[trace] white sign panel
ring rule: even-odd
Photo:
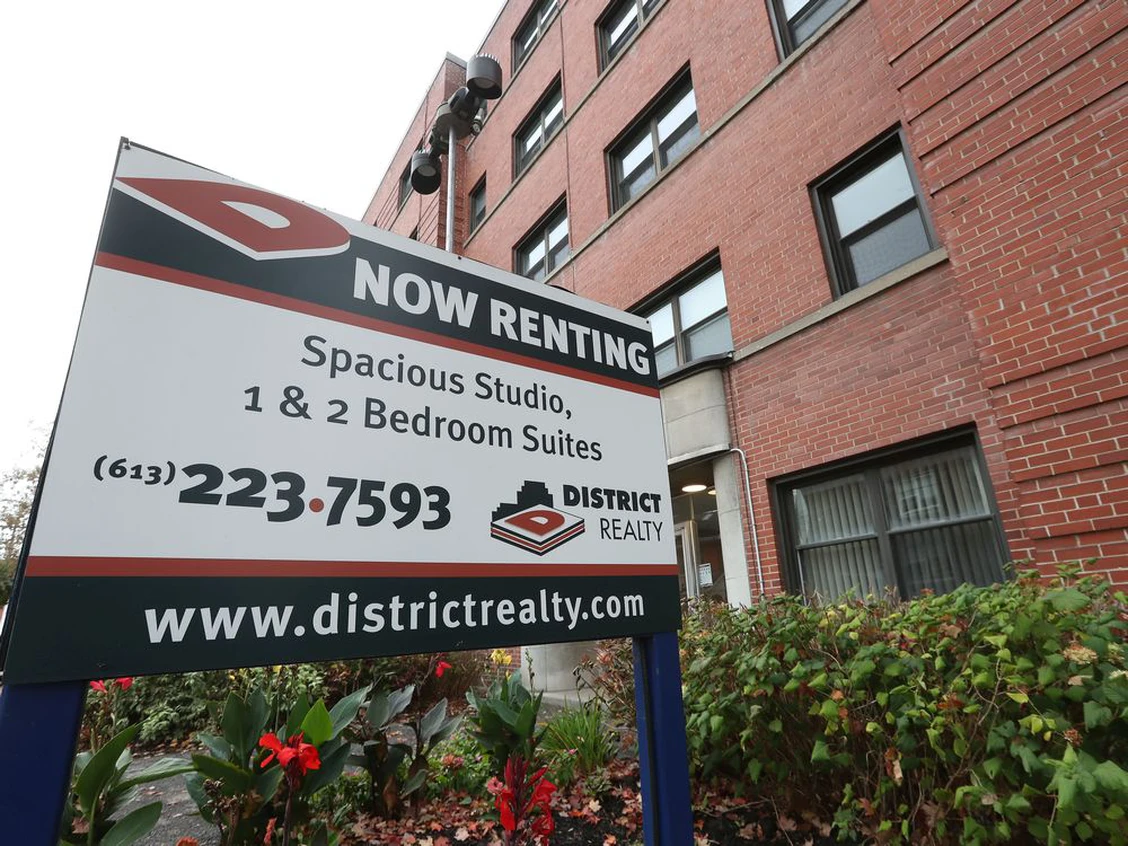
[[[121,151],[36,517],[6,664],[7,679],[32,681],[639,634],[676,628],[679,603],[660,409],[648,326],[641,319],[251,187],[143,148],[126,145]]]

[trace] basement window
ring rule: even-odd
[[[987,585],[1003,579],[1002,565],[1006,558],[1000,523],[981,454],[971,434],[842,464],[833,469],[815,471],[776,486],[790,587],[831,602],[849,594],[859,597],[880,596],[892,591],[905,600],[914,597],[926,588],[944,594],[964,583]]]

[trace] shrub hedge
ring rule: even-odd
[[[1128,626],[1128,605],[1104,583],[1065,571],[1052,583],[1040,582],[1032,571],[988,589],[965,586],[943,596],[926,595],[909,603],[851,601],[813,605],[789,595],[741,610],[704,605],[688,616],[681,641],[688,737],[696,778],[728,781],[751,796],[771,800],[780,815],[832,827],[839,838],[900,842],[1128,842],[1128,771],[1128,674],[1124,641]]]

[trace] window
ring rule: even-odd
[[[469,219],[469,231],[473,232],[484,219],[486,210],[486,180],[484,175],[475,188],[471,191],[469,199],[470,210]]]
[[[784,55],[790,54],[809,38],[840,9],[845,6],[848,0],[768,0],[772,15]]]
[[[805,594],[833,600],[851,591],[860,596],[881,594],[895,588],[902,598],[912,598],[927,588],[943,594],[966,582],[984,586],[1001,579],[1005,549],[977,447],[970,435],[861,463],[777,487],[793,585]]]
[[[562,201],[528,234],[516,248],[515,264],[516,272],[535,281],[542,280],[552,273],[568,256],[570,251],[568,239],[568,221],[566,204]]]
[[[405,168],[399,180],[398,193],[398,203],[401,208],[412,192],[412,188],[410,180],[410,174],[411,168],[409,163]]]
[[[419,241],[419,230],[418,226],[415,226],[409,235],[409,239]]]
[[[650,321],[654,341],[657,372],[660,377],[682,365],[707,356],[731,351],[733,347],[723,276],[719,265],[712,261],[705,269],[691,272],[688,278],[688,287],[645,315]]]
[[[900,134],[894,133],[861,154],[815,187],[815,198],[836,290],[839,295],[868,283],[929,251],[935,245],[915,180],[905,155]]]
[[[623,139],[615,144],[609,152],[613,200],[613,208],[617,209],[636,196],[655,179],[658,173],[666,168],[683,154],[699,136],[695,97],[690,76],[686,74],[664,94]]]
[[[563,124],[563,107],[560,81],[557,79],[535,107],[514,136],[515,152],[514,176],[519,175]]]
[[[601,18],[598,24],[601,56],[601,67],[606,67],[619,53],[638,31],[645,20],[660,0],[621,0],[612,5]]]
[[[550,20],[556,11],[557,7],[557,0],[535,0],[534,4],[517,30],[513,39],[513,67],[516,71],[547,29]]]

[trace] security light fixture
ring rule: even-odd
[[[418,151],[412,154],[410,180],[412,188],[419,194],[430,194],[437,190],[441,181],[441,164],[438,152],[429,147]]]
[[[683,486],[681,490],[686,493],[698,493],[706,490],[708,485],[695,483]]]
[[[455,140],[480,133],[485,117],[486,101],[501,97],[501,68],[496,59],[486,54],[472,57],[467,64],[466,84],[453,93],[450,98],[437,109],[426,145],[412,155],[410,179],[412,187],[419,194],[432,194],[438,189],[441,181],[440,156],[454,154],[451,146]]]

